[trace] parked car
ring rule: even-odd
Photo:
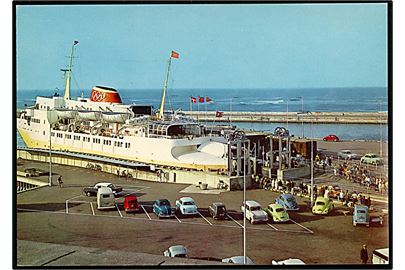
[[[267,215],[271,216],[274,222],[286,222],[290,220],[289,216],[286,210],[282,205],[278,204],[271,204],[264,210],[269,214]]]
[[[137,197],[133,195],[129,195],[124,198],[124,209],[126,213],[138,211],[140,208]]]
[[[375,264],[389,264],[389,248],[383,248],[381,249],[375,249],[372,254],[372,263]]]
[[[35,168],[26,168],[25,170],[24,168],[25,176],[28,177],[35,177],[39,176],[46,175],[49,173],[47,172],[46,171]]]
[[[353,217],[353,226],[355,226],[358,224],[363,224],[367,226],[368,228],[369,224],[369,210],[367,206],[363,205],[356,205],[354,206]]]
[[[244,264],[244,256],[233,256],[235,257],[226,258],[222,259],[222,262],[229,263],[240,264]],[[254,261],[253,263],[252,259],[247,256],[246,257],[246,264],[249,265],[254,265]]]
[[[181,257],[185,258],[188,257],[188,252],[186,247],[182,245],[176,245],[170,247],[166,250],[164,251],[163,255],[167,257]]]
[[[354,153],[350,150],[340,150],[342,151],[338,152],[338,157],[341,158],[345,159],[349,159],[349,160],[358,158],[358,155]]]
[[[369,154],[365,154],[362,158],[361,156],[360,162],[362,163],[366,163],[375,165],[379,165],[383,164],[383,163],[382,159],[375,154],[373,153],[367,153]]]
[[[155,202],[153,204],[153,212],[160,218],[164,217],[168,217],[172,216],[172,209],[170,203],[167,199],[158,199],[160,200],[155,200]]]
[[[197,208],[194,201],[191,197],[183,197],[177,200],[176,201],[176,210],[181,212],[180,213],[183,215],[194,215],[198,213]]]
[[[335,135],[331,134],[329,135],[324,137],[323,140],[324,141],[332,141],[336,142],[341,140]]]
[[[267,213],[263,210],[261,206],[258,202],[251,200],[250,201],[246,201],[246,219],[250,221],[252,225],[253,224],[259,222],[266,222],[268,221],[268,217]],[[244,212],[244,205],[241,206],[241,211]]]
[[[100,187],[97,192],[97,209],[102,210],[108,209],[112,209],[116,207],[115,204],[114,195],[112,190],[110,189],[112,188],[104,187]]]
[[[300,259],[294,258],[290,258],[288,259],[287,259],[279,261],[272,260],[272,265],[305,265],[305,263]]]
[[[95,184],[93,187],[86,187],[83,189],[83,193],[88,196],[96,196],[97,194],[98,189],[102,187],[107,187],[111,189],[115,196],[117,196],[121,191],[122,193],[122,187],[118,186],[113,185],[115,184],[104,182],[103,182]]]
[[[209,214],[215,219],[223,219],[227,218],[227,212],[226,208],[224,204],[220,202],[213,202],[208,208]]]
[[[295,211],[299,210],[299,208],[295,198],[292,194],[281,194],[277,199],[276,197],[275,203],[281,205],[288,211]]]
[[[319,214],[326,215],[330,213],[333,209],[334,208],[333,201],[324,197],[317,197],[317,198],[312,209],[312,213],[315,214]]]

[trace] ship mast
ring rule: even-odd
[[[167,85],[169,77],[170,68],[171,64],[171,59],[174,58],[178,59],[179,58],[179,54],[176,52],[172,51],[168,63],[168,67],[166,75],[166,77],[162,93],[161,103],[159,111],[159,113],[157,116],[158,119],[163,119],[164,117],[164,108],[166,93],[167,89]]]
[[[70,60],[69,65],[67,70],[63,70],[63,71],[67,71],[67,75],[65,89],[64,98],[65,100],[69,100],[70,98],[70,84],[71,70],[73,55],[74,51],[74,47],[77,43],[78,45],[78,41],[74,41],[74,42],[71,49]]]

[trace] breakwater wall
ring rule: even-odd
[[[226,111],[222,113],[222,117],[217,117],[216,112],[214,111],[199,111],[201,112],[193,111],[184,111],[185,115],[197,118],[201,121],[234,122],[258,122],[281,123],[285,122],[294,123],[301,123],[330,124],[388,124],[388,112],[313,112],[304,114],[297,112],[232,112]]]

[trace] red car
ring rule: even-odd
[[[330,134],[332,135],[329,135],[323,138],[323,141],[332,141],[336,142],[340,140],[339,139],[336,135]]]
[[[129,195],[124,198],[124,206],[125,212],[134,212],[139,210],[139,206],[138,202],[137,197],[132,195]]]

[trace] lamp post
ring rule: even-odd
[[[243,164],[243,193],[244,209],[243,236],[243,250],[244,264],[246,264],[246,167],[245,163],[246,165],[245,159],[246,161],[246,148],[245,141],[243,141],[243,146],[244,152],[243,150],[244,155]]]
[[[314,175],[313,168],[314,170],[313,157],[313,120],[312,113],[310,112],[307,113],[311,115],[311,207],[312,207],[314,203],[313,201],[314,197],[313,198],[314,182]]]
[[[51,128],[52,124],[50,123],[49,123],[49,181],[48,185],[51,186],[52,186],[52,163],[51,146]]]
[[[236,96],[235,97],[231,97],[230,100],[230,117],[229,115],[230,126],[232,123],[232,105],[233,99],[236,99],[240,97]]]
[[[300,114],[303,115],[304,113],[304,100],[302,96],[297,96],[299,97],[291,98],[290,101],[297,101],[301,100],[301,110]],[[302,117],[302,138],[304,138],[304,120]],[[288,109],[288,100],[287,102],[287,111]],[[288,126],[287,127],[288,129]]]

